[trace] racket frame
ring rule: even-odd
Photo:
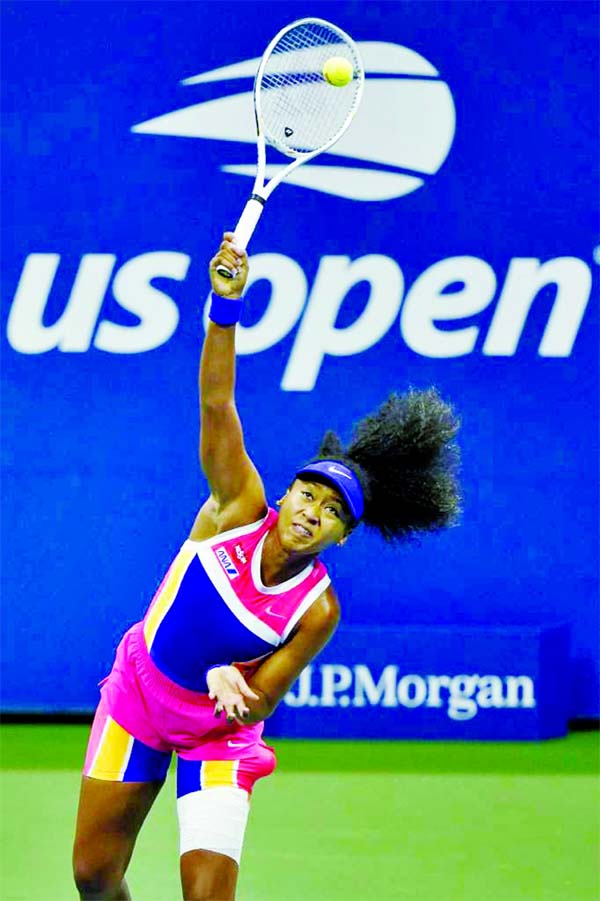
[[[349,35],[337,26],[323,19],[309,17],[294,21],[279,31],[271,41],[263,53],[255,79],[253,93],[255,118],[257,134],[257,171],[251,195],[245,206],[234,231],[235,240],[240,249],[245,250],[262,214],[266,202],[276,187],[297,167],[329,149],[345,132],[352,121],[361,100],[364,83],[364,69],[355,43]],[[350,46],[360,65],[354,72],[353,77],[359,81],[355,101],[343,125],[329,141],[313,150],[305,152],[294,152],[286,151],[274,144],[275,149],[285,155],[294,157],[290,163],[273,176],[269,182],[265,185],[266,155],[266,142],[261,114],[260,89],[262,78],[273,49],[286,33],[299,26],[308,23],[324,26],[339,35],[343,43]],[[219,264],[215,269],[223,276],[231,278],[235,275],[225,266]]]

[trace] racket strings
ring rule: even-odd
[[[287,31],[272,49],[256,88],[266,142],[290,156],[298,156],[315,151],[333,142],[344,129],[358,102],[363,75],[361,63],[352,45],[342,39],[339,33],[320,24],[304,23]],[[324,64],[333,57],[342,57],[352,65],[353,75],[347,86],[335,87],[329,84],[323,74]]]

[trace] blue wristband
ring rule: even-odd
[[[225,327],[233,325],[237,323],[241,316],[243,305],[242,299],[233,299],[220,296],[211,291],[210,298],[209,319],[219,325]]]

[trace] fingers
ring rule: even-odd
[[[248,717],[251,712],[240,694],[228,694],[222,693],[216,702],[214,710],[214,715],[218,718],[224,712],[228,721],[232,721],[236,719],[242,720]]]
[[[231,269],[236,276],[247,255],[245,251],[241,250],[238,246],[232,233],[225,233],[229,236],[224,238],[219,249],[213,260]]]
[[[224,711],[229,722],[235,719],[244,719],[249,715],[250,711],[241,694],[231,690],[223,690],[215,694],[216,701],[214,709],[214,713],[215,717],[219,718]]]
[[[225,260],[229,261],[231,265],[239,269],[247,266],[248,257],[245,249],[241,248],[235,237],[234,233],[226,232],[223,237],[217,256],[222,256]]]
[[[244,698],[259,700],[259,695],[252,690],[240,672],[233,667],[223,667],[211,673],[211,685],[209,689],[209,697],[215,701],[214,714],[218,719],[224,712],[229,722],[237,721],[241,723],[250,715],[250,710]]]
[[[243,704],[225,705],[217,704],[215,706],[214,715],[218,720],[225,711],[227,723],[237,722],[241,725],[243,725],[248,717],[250,712]]]
[[[236,240],[233,232],[225,232],[218,251],[210,262],[209,270],[213,290],[224,297],[237,298],[241,297],[248,275],[248,259],[246,251],[240,248]],[[233,274],[229,277],[217,271],[218,267],[223,267]]]

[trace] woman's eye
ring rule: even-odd
[[[310,499],[312,499],[312,496],[310,492],[305,490],[303,490],[302,493],[304,496]]]
[[[340,515],[338,510],[336,509],[338,508],[331,507],[327,507],[328,511],[332,513],[334,515],[339,518]]]

